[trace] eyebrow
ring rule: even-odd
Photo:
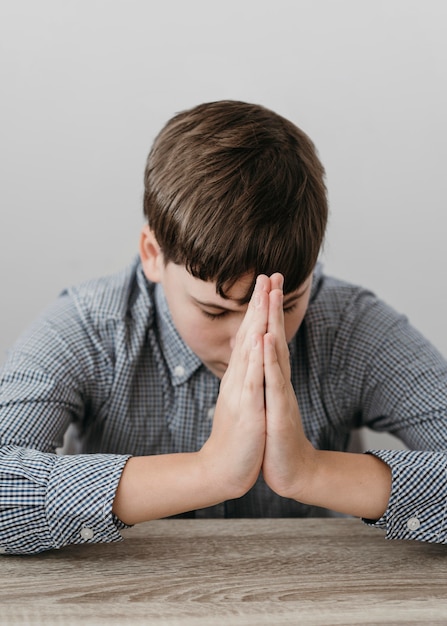
[[[230,308],[214,303],[215,302],[202,301],[198,299],[191,295],[192,300],[197,304],[203,307],[209,308],[220,311],[236,312],[239,310]],[[289,294],[284,297],[283,306],[285,307],[289,305],[296,300],[303,296],[307,288],[307,287],[298,293]]]

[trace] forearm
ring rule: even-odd
[[[113,511],[121,521],[128,525],[160,518],[214,505],[226,499],[224,491],[213,479],[203,466],[199,452],[158,455],[130,458],[124,468],[116,493],[113,506]]]
[[[292,497],[304,503],[326,508],[342,513],[373,520],[379,519],[386,510],[391,492],[391,471],[388,465],[373,455],[314,450],[312,462],[308,464],[309,476],[307,480],[300,480]]]
[[[0,489],[0,551],[17,554],[34,553],[75,543],[90,543],[116,541],[122,539],[111,513],[113,498],[127,457],[123,455],[101,454],[71,455],[61,456],[12,445],[0,447],[0,473],[2,477],[2,485]]]
[[[246,493],[256,481],[261,468],[265,444],[265,419],[263,353],[262,337],[266,330],[268,313],[268,293],[265,287],[268,280],[266,276],[259,276],[246,315],[237,333],[229,365],[221,383],[210,437],[200,451],[192,453],[180,453],[130,458],[125,467],[114,500],[113,511],[122,522],[129,524],[170,516],[192,510],[212,506],[225,500],[239,497]]]

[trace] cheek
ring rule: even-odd
[[[196,352],[200,352],[202,355],[215,356],[221,358],[230,358],[225,356],[227,348],[230,349],[231,335],[231,328],[226,324],[221,321],[204,319],[204,320],[190,327],[188,331],[189,333],[190,345],[194,346]]]
[[[218,336],[218,326],[208,320],[199,312],[197,313],[194,311],[182,319],[180,327],[178,329],[184,341],[191,347],[196,350],[204,349],[211,344],[215,343]]]

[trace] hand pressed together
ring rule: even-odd
[[[298,488],[297,477],[303,477],[303,470],[312,458],[313,448],[304,436],[296,396],[290,380],[289,354],[284,327],[282,276],[276,273],[271,277],[259,276],[245,316],[238,332],[228,368],[223,378],[216,408],[212,433],[201,452],[209,472],[212,467],[217,484],[227,485],[229,497],[237,497],[244,494],[254,483],[262,467],[265,480],[273,490],[282,495],[293,497]]]
[[[200,452],[208,476],[212,472],[215,483],[221,489],[225,499],[241,496],[255,483],[261,468],[264,454],[266,431],[264,389],[263,350],[263,338],[266,332],[268,323],[269,291],[269,279],[265,276],[259,276],[246,313],[236,336],[235,343],[227,370],[223,377],[215,412],[212,433]]]
[[[295,391],[291,382],[290,360],[285,329],[283,302],[283,276],[274,273],[271,277],[259,276],[246,314],[240,327],[227,371],[223,378],[211,435],[200,454],[205,454],[207,468],[214,468],[214,483],[224,498],[240,497],[252,486],[261,469],[266,482],[277,494],[306,503],[369,519],[378,519],[386,509],[391,489],[391,472],[389,467],[375,456],[315,449],[305,435]]]
[[[278,494],[310,504],[369,519],[378,519],[386,509],[391,489],[391,469],[375,456],[315,449],[305,437],[296,395],[292,385],[283,307],[282,276],[274,273],[271,277],[259,276],[244,318],[238,330],[228,367],[223,377],[215,411],[212,432],[204,445],[198,452],[169,454],[130,458],[123,471],[113,504],[113,512],[125,523],[130,524],[211,506],[228,499],[241,497],[254,485],[261,470],[267,484]]]

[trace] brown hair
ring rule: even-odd
[[[296,290],[313,271],[324,236],[328,211],[323,168],[312,142],[303,132],[288,120],[261,106],[234,101],[219,101],[203,104],[174,116],[158,134],[148,157],[145,174],[144,212],[164,255],[164,261],[184,265],[192,275],[203,280],[215,280],[217,292],[224,297],[236,280],[248,273],[269,275],[280,271],[285,277],[284,293]]]

